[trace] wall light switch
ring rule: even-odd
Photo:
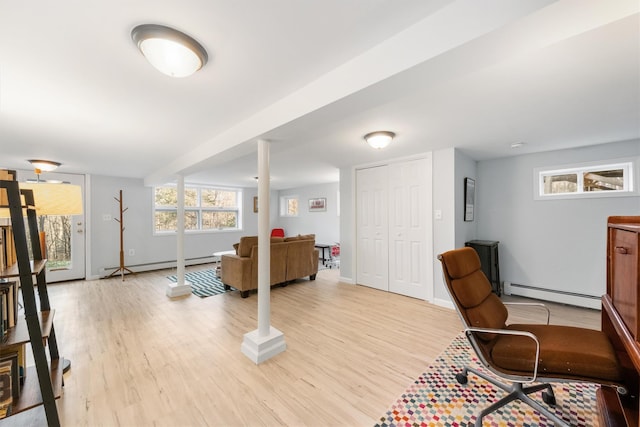
[[[434,216],[435,220],[442,220],[442,211],[440,210],[435,210],[434,212]]]

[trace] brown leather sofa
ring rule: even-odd
[[[271,243],[270,282],[271,286],[287,283],[294,280],[308,276],[310,280],[315,280],[318,269],[319,252],[315,247],[315,235],[311,234],[284,238],[272,237]],[[236,255],[223,255],[221,259],[221,279],[226,289],[232,287],[240,291],[243,298],[249,296],[249,291],[258,288],[258,236],[244,236],[236,246]]]

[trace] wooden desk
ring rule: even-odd
[[[323,266],[327,266],[327,264],[331,259],[331,249],[332,245],[331,245],[316,243],[314,247],[320,250],[321,250]],[[328,256],[325,256],[325,251],[327,251]]]

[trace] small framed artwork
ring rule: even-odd
[[[256,213],[258,212],[258,198],[259,197],[255,196],[253,198],[253,212]]]
[[[474,221],[475,190],[475,180],[471,178],[464,178],[464,197],[465,201],[464,206],[464,221]]]
[[[311,212],[315,212],[326,211],[326,198],[312,198],[314,199],[309,199],[309,211]]]

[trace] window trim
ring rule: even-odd
[[[638,158],[625,158],[621,159],[615,159],[592,162],[578,163],[545,167],[534,168],[533,173],[533,184],[534,200],[582,199],[587,198],[625,197],[636,196],[640,195],[638,188],[637,166],[638,162]],[[623,169],[623,173],[625,177],[623,190],[597,191],[584,191],[582,185],[584,175],[589,172],[601,171],[604,169]],[[542,194],[544,186],[544,177],[551,175],[560,175],[563,174],[578,174],[578,188],[576,192],[570,193]]]
[[[195,189],[197,192],[198,202],[198,206],[184,206],[184,212],[193,211],[197,212],[197,229],[185,229],[185,234],[202,234],[213,233],[236,232],[243,230],[243,216],[244,196],[242,188],[224,187],[191,183],[184,183],[185,190]],[[238,202],[235,209],[216,207],[203,207],[201,200],[201,189],[235,192]],[[237,216],[237,227],[231,228],[202,229],[202,212],[235,212]],[[152,224],[153,234],[159,236],[175,235],[178,230],[172,230],[162,231],[156,230],[155,223],[155,218],[156,212],[177,212],[177,206],[165,205],[155,205],[155,199],[156,189],[163,187],[172,187],[177,188],[177,184],[173,183],[169,183],[161,185],[153,186],[151,202],[152,206]]]

